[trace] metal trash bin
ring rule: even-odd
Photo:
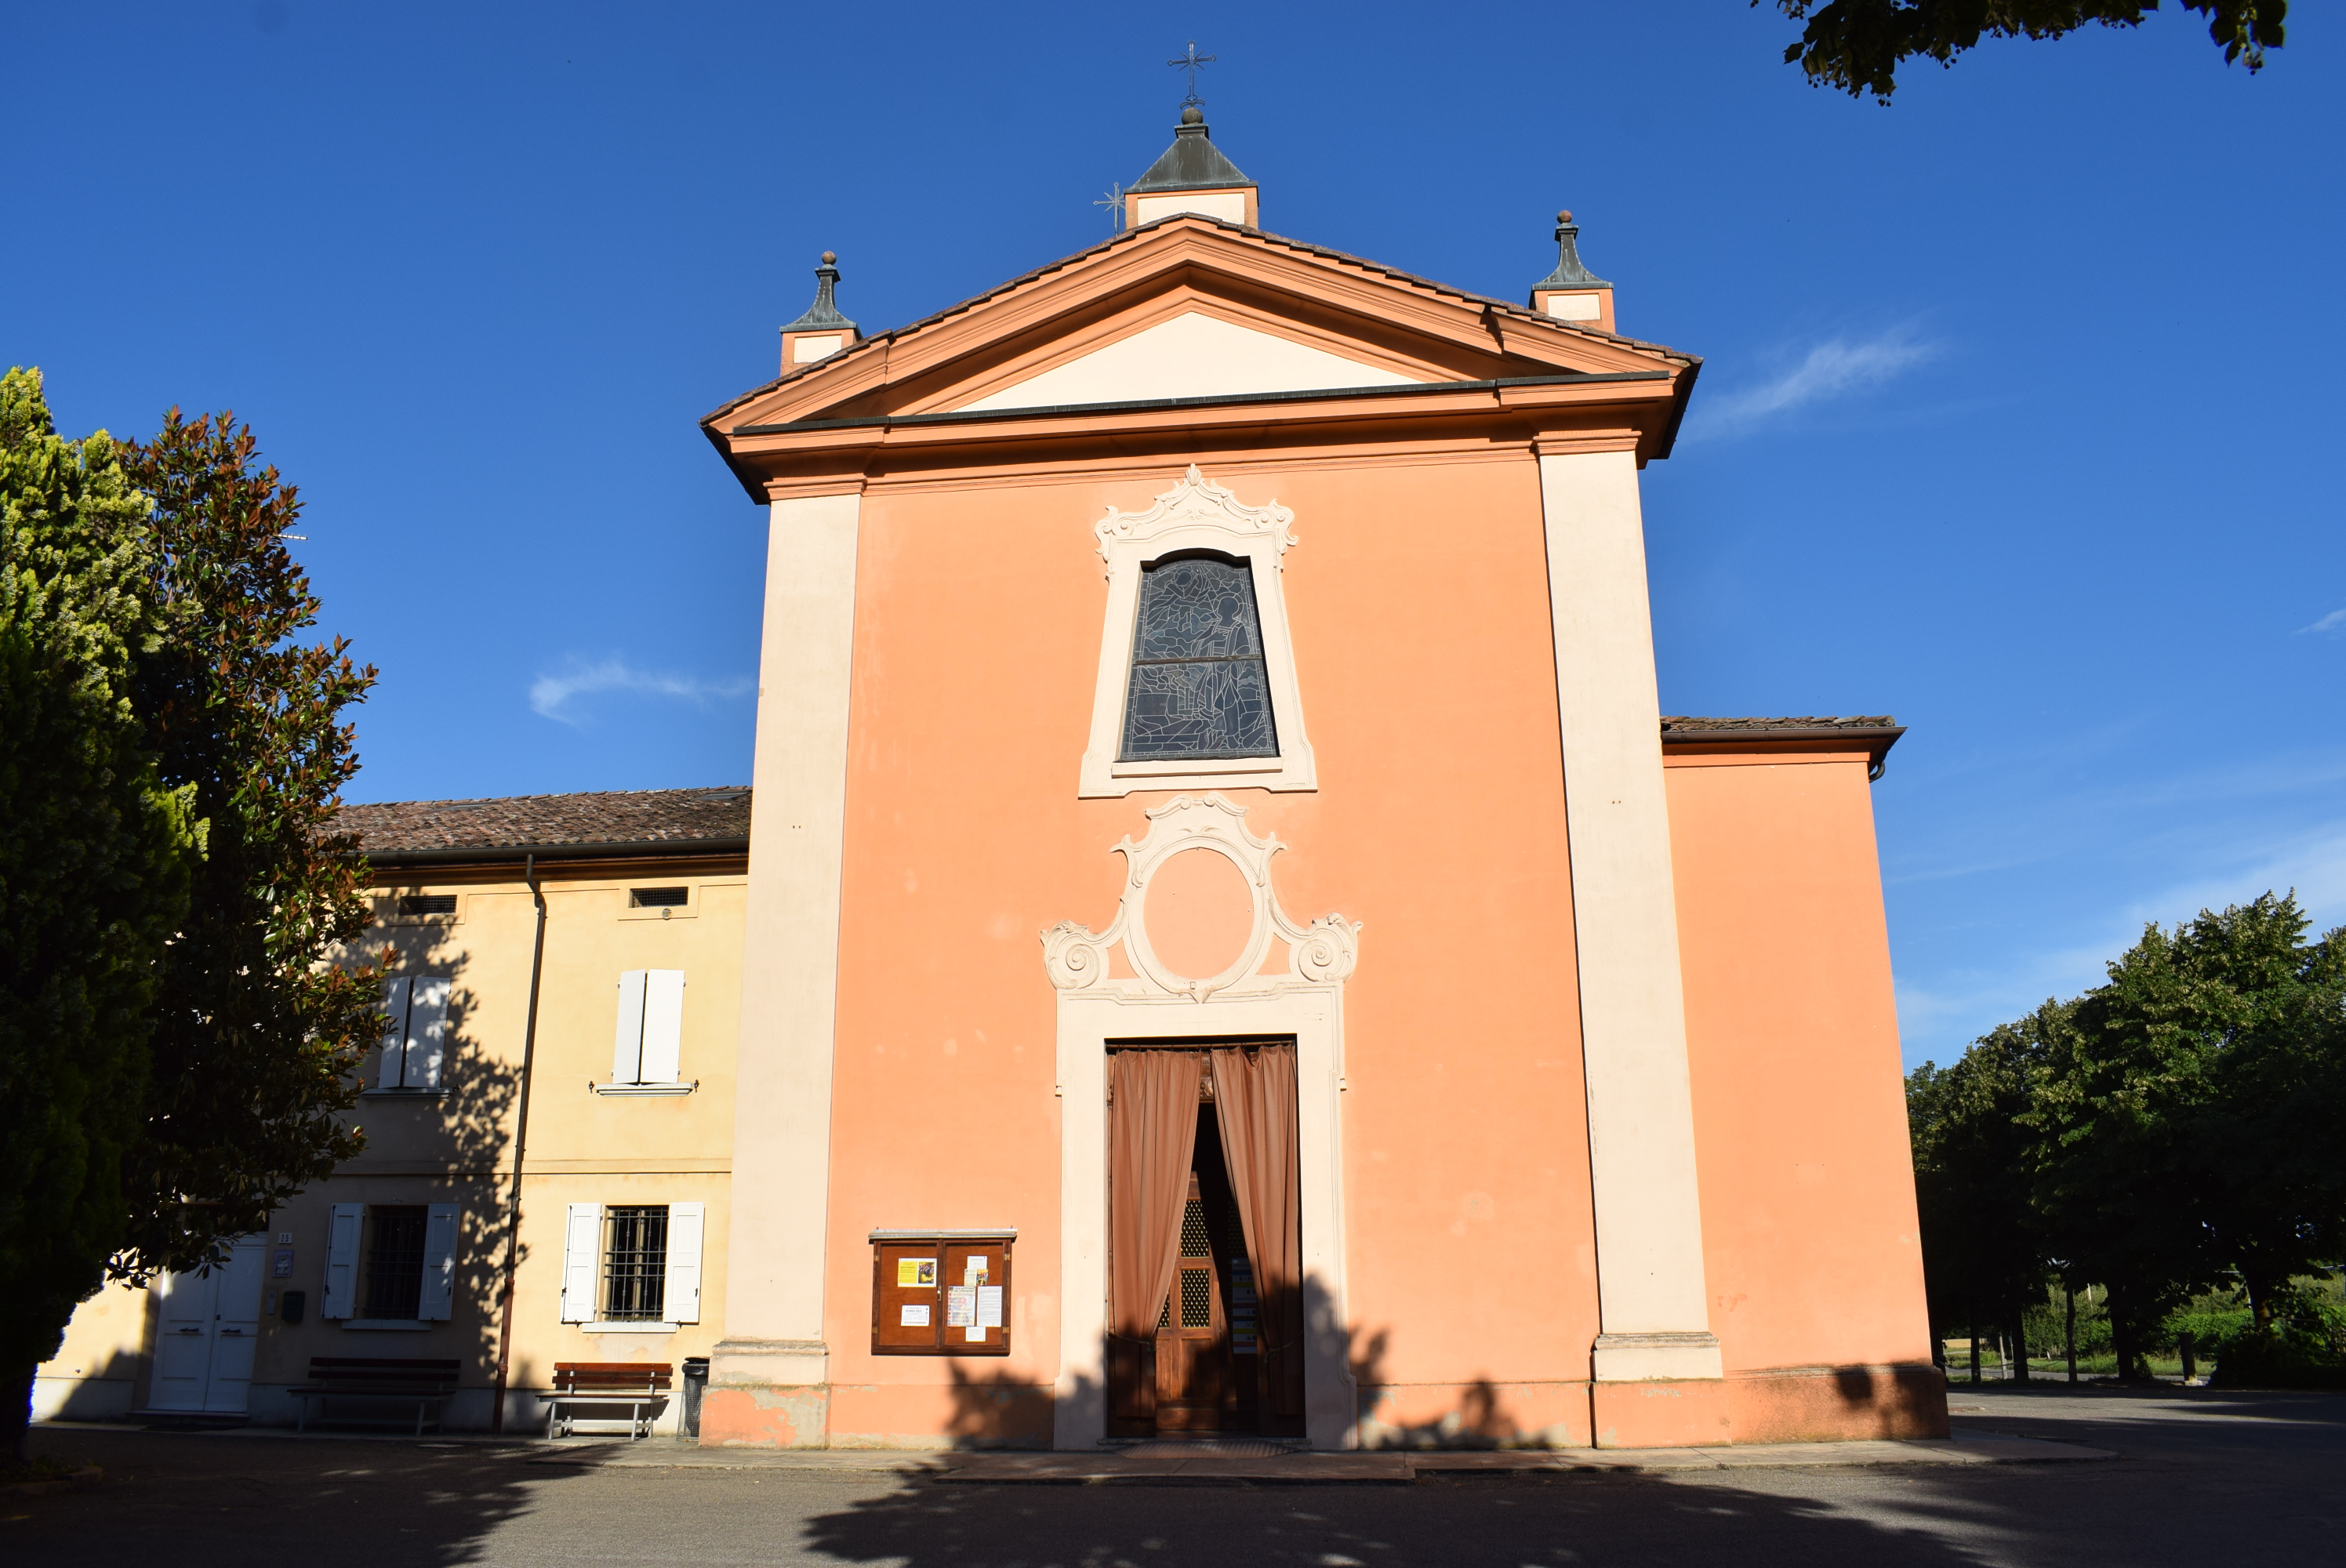
[[[709,1359],[705,1357],[688,1357],[682,1362],[683,1390],[682,1431],[685,1437],[697,1439],[699,1433],[702,1398],[709,1377]]]

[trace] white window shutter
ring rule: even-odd
[[[337,1204],[332,1207],[328,1244],[324,1288],[319,1315],[323,1319],[346,1319],[354,1316],[355,1281],[364,1206],[358,1204]]]
[[[640,1082],[648,971],[624,972],[619,980],[612,1081],[616,1084],[632,1084]]]
[[[407,1033],[407,1064],[404,1087],[411,1089],[437,1089],[441,1086],[453,981],[447,977],[418,977],[413,980]]]
[[[382,1006],[389,1018],[382,1039],[377,1086],[387,1091],[402,1087],[410,1010],[411,979],[398,976],[386,982]]]
[[[672,1204],[669,1208],[663,1315],[666,1320],[679,1323],[699,1322],[705,1208],[701,1202]]]
[[[645,971],[645,995],[639,1083],[669,1084],[679,1081],[681,1020],[686,972],[674,970]]]
[[[452,1316],[454,1277],[458,1234],[458,1207],[452,1204],[434,1204],[428,1207],[424,1243],[424,1271],[420,1297],[418,1317],[425,1320],[445,1321]]]
[[[595,1319],[595,1290],[601,1237],[601,1205],[576,1203],[569,1205],[566,1238],[562,1300],[562,1321],[584,1322]]]

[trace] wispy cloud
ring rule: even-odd
[[[725,681],[710,681],[638,668],[617,655],[590,662],[576,655],[561,672],[542,674],[532,683],[529,694],[530,706],[539,716],[573,726],[585,722],[575,699],[600,693],[624,692],[675,698],[703,706],[712,699],[744,696],[752,687],[745,677]]]
[[[1919,337],[1912,326],[1900,326],[1865,339],[1832,338],[1811,347],[1799,362],[1773,379],[1753,386],[1730,391],[1710,400],[1698,419],[1706,433],[1723,435],[1745,433],[1770,420],[1818,403],[1876,386],[1937,355],[1940,347]]]
[[[2346,607],[2342,607],[2321,617],[2312,624],[2298,629],[2298,635],[2311,634],[2326,634],[2346,628]]]

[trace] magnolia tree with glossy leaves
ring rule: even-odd
[[[6,529],[0,582],[0,1270],[11,1280],[0,1337],[8,1431],[19,1456],[36,1366],[56,1351],[73,1309],[110,1278],[135,1282],[219,1261],[226,1240],[264,1227],[272,1210],[362,1147],[344,1115],[355,1102],[357,1060],[382,1027],[376,971],[335,963],[368,923],[356,845],[332,830],[341,789],[359,766],[343,708],[364,698],[376,672],[352,665],[344,639],[304,644],[321,603],[284,545],[300,502],[229,413],[185,421],[175,408],[150,443],[56,438],[35,372],[11,372],[0,394],[0,493]]]

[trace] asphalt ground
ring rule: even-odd
[[[2089,1445],[2120,1456],[2094,1463],[1786,1468],[1647,1473],[1499,1474],[1396,1486],[954,1485],[881,1470],[604,1467],[525,1445],[36,1428],[35,1451],[107,1469],[105,1481],[66,1493],[0,1502],[0,1563],[67,1568],[367,1567],[398,1564],[886,1564],[920,1568],[1161,1568],[1256,1563],[1352,1568],[1433,1563],[1523,1568],[1590,1564],[2138,1565],[2346,1563],[2346,1396],[1957,1384],[1950,1400],[1962,1428]]]

